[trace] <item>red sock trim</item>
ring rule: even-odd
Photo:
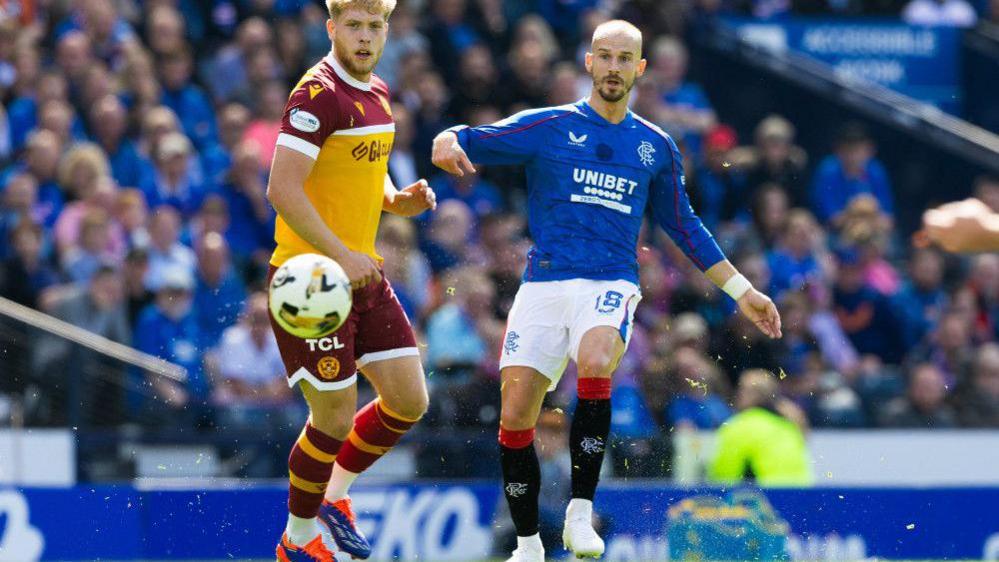
[[[535,434],[535,429],[531,428],[522,430],[510,430],[500,427],[498,441],[503,446],[512,449],[521,449],[527,447],[533,442]]]
[[[579,399],[590,400],[606,400],[611,398],[611,379],[609,378],[585,377],[587,378],[579,378],[577,382],[577,393]]]

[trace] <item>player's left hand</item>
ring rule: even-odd
[[[775,305],[769,297],[755,289],[751,288],[737,301],[741,312],[762,332],[771,338],[782,338],[780,315]]]
[[[429,209],[433,210],[437,208],[436,195],[425,179],[420,180],[404,188],[386,196],[384,208],[387,211],[397,215],[408,217],[416,216]]]

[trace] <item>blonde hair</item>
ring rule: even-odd
[[[386,22],[396,7],[396,0],[326,0],[327,10],[331,19],[335,20],[343,11],[352,8],[359,8],[364,10],[371,14],[382,14]]]
[[[78,166],[87,166],[93,169],[95,177],[109,176],[110,170],[110,165],[104,152],[97,144],[86,142],[77,144],[68,150],[59,163],[58,178],[59,182],[64,189],[77,187],[73,185],[73,177]]]

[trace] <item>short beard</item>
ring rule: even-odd
[[[372,72],[378,61],[378,58],[372,57],[372,63],[369,69],[360,69],[355,65],[350,53],[342,51],[339,46],[335,46],[335,51],[338,59],[342,66],[352,75],[364,75]]]
[[[611,103],[615,103],[620,101],[629,95],[633,87],[634,83],[628,84],[624,84],[622,80],[622,85],[620,89],[620,94],[614,96],[605,92],[601,87],[601,83],[594,82],[593,86],[602,99]]]

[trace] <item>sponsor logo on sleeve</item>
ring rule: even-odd
[[[299,108],[294,108],[290,111],[289,120],[290,124],[296,129],[308,133],[316,132],[320,126],[320,121],[316,116]]]

